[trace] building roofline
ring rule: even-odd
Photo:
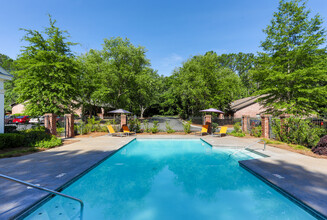
[[[4,69],[0,66],[0,79],[10,80],[14,77],[10,74]]]

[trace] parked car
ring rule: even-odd
[[[42,123],[40,124],[44,123],[44,116],[39,116],[41,117],[35,117],[30,119],[29,122],[30,123]]]
[[[13,119],[13,123],[20,124],[28,123],[29,121],[29,116],[19,116]]]
[[[9,124],[13,123],[13,117],[10,115],[5,115],[5,124]]]

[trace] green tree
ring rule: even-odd
[[[108,107],[115,108],[124,108],[133,111],[133,113],[139,112],[142,117],[145,110],[155,103],[156,97],[156,86],[158,77],[157,72],[150,68],[150,63],[145,55],[146,51],[144,47],[139,46],[135,46],[127,39],[118,38],[104,39],[103,49],[101,51],[93,50],[83,55],[79,59],[82,72],[79,79],[81,91],[81,98],[83,105]]]
[[[137,76],[143,74],[144,68],[149,66],[150,62],[146,58],[145,54],[146,52],[145,48],[140,46],[136,47],[127,39],[123,39],[119,37],[115,38],[107,39],[104,40],[103,49],[101,52],[104,60],[104,71],[102,75],[102,79],[104,83],[102,87],[102,93],[101,98],[105,101],[112,104],[113,107],[118,108],[122,108],[129,107],[132,101],[131,98],[131,93],[135,92],[137,85],[136,80]]]
[[[109,102],[107,106],[103,101],[101,97],[102,97],[101,90],[102,86],[102,82],[101,78],[104,70],[103,65],[103,58],[100,51],[90,49],[92,50],[78,57],[78,61],[80,72],[78,76],[78,82],[79,86],[78,99],[82,105],[83,113],[84,115],[87,111],[90,117],[95,114],[95,110],[99,107],[111,107]]]
[[[223,109],[227,109],[231,101],[232,101],[243,96],[245,91],[240,79],[237,74],[230,69],[221,67],[216,53],[212,52],[209,52],[204,55],[195,56],[184,63],[182,67],[176,70],[173,74],[172,78],[174,79],[172,83],[173,94],[177,95],[177,110],[182,117],[186,118],[190,115],[195,115],[199,114],[199,110],[211,107]]]
[[[42,115],[46,113],[52,113],[61,114],[67,112],[71,112],[75,105],[73,101],[76,100],[77,91],[76,87],[78,70],[74,55],[72,53],[70,47],[76,44],[66,41],[68,36],[66,31],[61,30],[55,26],[56,21],[49,16],[50,25],[41,32],[34,30],[23,29],[26,33],[23,39],[28,45],[23,47],[22,52],[18,57],[17,62],[17,79],[14,81],[16,86],[15,91],[19,94],[18,102],[25,102],[26,106],[25,110],[27,115]]]
[[[223,54],[218,57],[219,62],[223,68],[224,67],[231,69],[239,75],[242,82],[247,91],[247,95],[251,95],[255,90],[256,88],[255,83],[252,78],[252,76],[250,70],[254,69],[256,65],[256,58],[254,54],[250,53],[243,53],[241,52],[237,54],[232,53],[230,54]]]
[[[177,74],[173,74],[173,75],[165,77],[161,75],[159,82],[160,82],[158,87],[159,93],[159,104],[158,108],[160,108],[159,112],[163,115],[174,115],[178,114],[178,95],[176,89],[174,88],[175,84],[174,81],[177,76],[175,75]]]
[[[4,85],[5,93],[5,111],[11,111],[11,104],[13,104],[15,103],[17,98],[17,94],[14,90],[14,85],[15,75],[14,71],[15,69],[14,60],[7,56],[8,55],[0,54],[0,66],[10,73],[14,76],[14,79],[10,81],[5,81]]]
[[[134,108],[139,109],[141,118],[143,118],[145,110],[149,108],[151,106],[157,103],[158,103],[158,97],[159,99],[158,93],[158,89],[159,77],[156,71],[148,67],[142,71],[142,72],[136,76],[136,88],[134,92],[132,92],[132,101]]]
[[[314,114],[324,110],[327,105],[327,87],[326,48],[323,46],[325,42],[325,30],[322,26],[323,21],[318,14],[310,18],[310,11],[306,9],[306,3],[301,0],[286,1],[282,0],[279,3],[278,12],[275,13],[271,22],[264,31],[266,35],[266,39],[260,44],[265,53],[260,53],[257,69],[253,72],[255,78],[259,84],[259,89],[258,94],[266,95],[261,100],[266,106],[269,112],[278,115],[284,113],[299,115],[303,115]]]

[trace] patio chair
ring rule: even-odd
[[[124,125],[122,126],[123,130],[123,133],[130,135],[137,134],[135,132],[131,132],[128,127],[129,126]]]
[[[123,132],[115,132],[115,131],[111,125],[109,125],[107,126],[109,133],[108,135],[115,136],[125,137],[127,135]]]
[[[195,132],[195,135],[201,135],[202,136],[204,134],[208,134],[208,129],[209,125],[203,125],[202,128],[203,129],[199,132]]]
[[[226,126],[222,126],[224,127],[221,127],[220,131],[218,132],[213,133],[213,136],[222,137],[222,135],[226,136],[227,134],[226,135],[227,131],[227,127]]]

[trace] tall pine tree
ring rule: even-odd
[[[327,104],[327,78],[325,37],[325,30],[322,26],[323,21],[320,15],[310,16],[310,12],[306,7],[306,2],[301,0],[292,0],[290,1],[280,0],[278,10],[274,15],[270,25],[265,29],[266,39],[260,44],[265,53],[260,53],[259,63],[256,69],[253,73],[259,85],[259,92],[257,93],[265,96],[261,99],[268,109],[268,112],[278,115],[285,113],[297,115],[303,115],[316,114],[325,111]]]
[[[17,79],[15,80],[16,90],[19,95],[18,102],[25,102],[25,113],[31,115],[42,115],[45,113],[53,113],[60,114],[72,111],[76,97],[76,80],[78,69],[73,55],[69,47],[75,44],[67,41],[67,33],[55,26],[56,21],[49,16],[50,25],[42,32],[35,30],[31,30],[23,29],[26,33],[23,39],[29,44],[24,48],[18,58],[17,63]]]

